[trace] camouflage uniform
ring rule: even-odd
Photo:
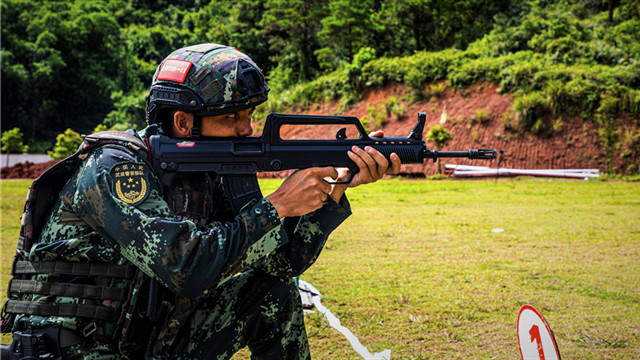
[[[122,146],[109,145],[94,149],[63,188],[38,241],[30,250],[29,259],[33,261],[63,260],[86,263],[132,264],[140,270],[134,281],[107,279],[110,286],[131,288],[126,301],[96,300],[57,296],[33,295],[31,300],[64,303],[97,303],[109,307],[127,309],[117,321],[102,321],[76,317],[21,315],[15,321],[14,330],[54,325],[78,331],[94,325],[95,332],[78,344],[63,349],[68,358],[99,359],[136,358],[144,352],[146,358],[227,358],[244,346],[249,346],[255,359],[310,358],[300,301],[293,277],[302,273],[315,261],[330,234],[351,212],[345,196],[338,205],[329,197],[322,208],[303,217],[280,219],[271,203],[264,198],[246,205],[238,215],[230,213],[226,199],[213,175],[180,184],[174,194],[162,194],[162,187],[143,154]],[[51,275],[38,275],[40,281],[82,283],[86,278]],[[143,139],[162,130],[152,124],[138,135]],[[188,210],[195,204],[204,204],[198,215]]]

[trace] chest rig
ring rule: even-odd
[[[187,172],[178,174],[173,178],[170,186],[165,187],[165,199],[174,213],[182,219],[194,222],[198,228],[203,228],[208,225],[214,226],[227,221],[232,221],[236,213],[232,209],[224,190],[221,178],[214,173],[202,172]]]
[[[90,152],[99,147],[110,145],[119,145],[146,155],[147,147],[143,141],[128,133],[116,131],[106,131],[86,136],[77,152],[54,165],[33,181],[28,193],[21,221],[21,228],[11,272],[12,277],[8,285],[8,296],[2,310],[2,333],[11,332],[16,315],[55,316],[85,318],[95,327],[95,320],[118,322],[124,318],[123,307],[117,308],[100,305],[102,300],[110,300],[125,304],[130,296],[132,286],[116,287],[32,280],[40,275],[73,276],[82,276],[89,279],[101,277],[104,284],[105,277],[126,281],[132,283],[137,273],[137,268],[131,264],[121,265],[106,263],[82,263],[58,260],[52,261],[29,261],[29,254],[33,245],[37,242],[61,190],[79,168]],[[74,303],[41,302],[28,300],[34,295],[57,296],[96,300],[92,304]],[[84,329],[85,336],[89,336],[92,329]]]

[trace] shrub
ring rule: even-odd
[[[623,97],[621,106],[623,111],[629,112],[631,115],[636,117],[636,119],[640,119],[640,90],[630,89]]]
[[[433,141],[436,147],[440,148],[446,145],[453,137],[451,133],[438,124],[431,127],[427,133],[426,138],[427,141]]]
[[[81,136],[76,132],[71,129],[67,129],[64,133],[60,134],[56,137],[56,143],[52,151],[47,152],[52,159],[62,159],[76,152],[83,140]]]
[[[404,112],[404,108],[401,102],[395,96],[391,96],[393,97],[389,97],[385,102],[384,105],[386,112],[387,118],[390,118],[394,116],[398,119],[401,117]]]
[[[1,138],[2,145],[1,148],[2,151],[8,153],[18,152],[19,153],[24,153],[28,151],[28,146],[23,144],[23,134],[19,128],[15,127],[15,128],[3,132]]]
[[[427,133],[426,138],[427,141],[432,141],[436,146],[439,149],[446,145],[453,137],[451,133],[438,124],[431,127]],[[438,158],[438,173],[441,174],[440,158]]]
[[[47,153],[47,151],[51,149],[53,145],[52,141],[40,140],[34,139],[36,138],[32,138],[27,140],[28,152],[31,153],[38,154],[42,154]]]
[[[513,113],[513,110],[508,110],[503,113],[503,116],[502,123],[505,130],[514,131],[518,129],[518,125],[517,120]]]
[[[355,55],[351,64],[347,65],[346,70],[346,74],[350,84],[352,86],[357,90],[361,90],[364,86],[365,81],[362,75],[362,70],[365,65],[370,62],[376,58],[376,54],[374,49],[367,47],[365,47],[360,49],[358,53]]]
[[[115,109],[109,113],[107,115],[102,123],[110,129],[124,131],[128,129],[141,129],[146,126],[145,113],[147,90],[137,90],[125,95],[122,91],[116,91],[111,94],[111,98],[114,103]]]
[[[387,110],[381,110],[374,106],[370,106],[366,109],[368,110],[368,114],[364,116],[361,120],[363,127],[368,131],[374,131],[380,129],[382,125],[386,122],[387,118],[386,113],[387,115]]]
[[[96,126],[92,132],[92,133],[96,133],[110,130],[107,125],[102,124],[98,124],[100,125]]]
[[[489,109],[477,109],[475,113],[475,114],[470,117],[470,125],[474,125],[476,123],[484,124],[485,123],[489,120]]]
[[[629,157],[635,154],[640,153],[640,130],[625,129],[622,134],[621,147],[621,157]]]
[[[600,94],[601,99],[600,101],[600,105],[597,110],[596,110],[598,114],[603,115],[607,117],[612,117],[618,114],[620,110],[620,104],[621,102],[619,98],[613,94],[608,92]]]
[[[5,131],[2,133],[1,140],[2,144],[1,149],[2,151],[7,153],[6,161],[5,166],[8,166],[9,162],[9,153],[14,152],[18,152],[23,153],[28,150],[28,146],[23,144],[23,135],[20,129],[16,127],[10,130]]]
[[[514,99],[513,106],[521,128],[528,130],[540,131],[543,129],[542,122],[542,117],[546,111],[548,103],[548,100],[543,96],[541,92],[535,92],[531,93],[525,94],[519,96]]]
[[[437,83],[432,83],[427,86],[426,93],[427,97],[434,97],[438,98],[442,97],[447,87],[447,83],[445,82],[435,82]]]
[[[555,121],[554,119],[551,126],[551,130],[553,130],[553,132],[557,133],[561,132],[564,126],[563,120],[562,116],[555,118]]]

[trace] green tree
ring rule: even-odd
[[[529,8],[529,1],[493,0],[384,0],[371,17],[373,22],[378,24],[377,30],[371,34],[371,40],[368,46],[374,46],[381,56],[399,56],[412,54],[416,50],[425,50],[432,51],[455,47],[463,50],[467,45],[488,33],[493,27],[496,19],[501,18],[512,19]]]
[[[212,39],[213,42],[233,46],[250,56],[265,72],[269,72],[275,64],[271,61],[271,54],[269,48],[269,42],[266,36],[261,23],[266,5],[265,1],[245,0],[237,0],[233,1],[225,0],[223,1],[212,1],[197,11],[186,14],[182,24],[192,35],[193,43],[203,41],[200,39]]]
[[[117,2],[55,1],[34,2],[10,0],[3,1],[2,22],[2,118],[10,126],[19,125],[25,129],[27,136],[44,138],[53,134],[58,129],[73,125],[77,128],[91,129],[111,106],[110,93],[121,86],[126,71],[121,68],[123,51],[119,24],[113,16],[110,6]]]
[[[435,144],[438,149],[440,149],[448,144],[453,137],[451,133],[438,124],[431,127],[430,128],[426,136],[426,141],[431,141]],[[441,165],[440,158],[438,158],[438,173],[441,174]]]
[[[92,132],[92,134],[94,134],[96,133],[110,130],[107,126],[103,124],[99,124]]]
[[[316,52],[319,57],[320,65],[325,68],[334,69],[341,63],[346,63],[350,62],[359,49],[366,46],[369,38],[368,34],[378,30],[377,24],[370,19],[373,10],[374,0],[365,1],[335,0],[330,2],[328,15],[321,20],[322,28],[317,34],[320,41],[324,47]]]
[[[28,149],[28,146],[23,144],[23,135],[20,129],[16,127],[10,130],[3,132],[1,138],[2,145],[1,148],[2,151],[7,153],[7,157],[5,166],[8,166],[9,162],[9,154],[13,152],[25,153]]]
[[[186,14],[199,11],[203,4],[197,0],[169,1],[123,0],[95,1],[73,0],[63,2],[55,0],[28,1],[20,0],[2,0],[2,33],[2,125],[9,127],[18,126],[24,129],[27,138],[47,139],[69,127],[88,133],[114,109],[113,92],[120,92],[126,96],[136,96],[138,92],[148,88],[151,77],[160,60],[176,48],[196,40],[183,24]]]
[[[142,129],[146,126],[145,111],[147,90],[134,92],[128,95],[124,95],[121,91],[112,93],[112,98],[114,102],[115,109],[105,116],[103,123],[109,129],[124,131],[128,129]]]
[[[317,75],[319,66],[314,53],[319,47],[316,35],[320,28],[320,23],[327,10],[327,0],[268,0],[265,4],[265,11],[261,20],[262,34],[268,39],[269,49],[273,55],[271,61],[279,65],[273,70],[271,77],[274,81],[274,85],[284,87],[290,86],[300,81],[309,81]]]
[[[48,154],[52,159],[63,159],[76,152],[83,141],[82,137],[78,133],[71,129],[68,129],[63,132],[65,133],[59,134],[56,138],[56,143],[52,151],[49,151]]]
[[[251,57],[261,68],[266,73],[270,72],[273,67],[277,65],[271,61],[270,56],[269,41],[264,35],[263,28],[260,23],[266,10],[264,1],[244,0],[232,1],[233,6],[230,11],[231,16],[234,21],[230,26],[230,31],[228,44],[236,47]]]

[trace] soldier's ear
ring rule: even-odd
[[[191,129],[193,125],[193,115],[180,110],[176,110],[173,115],[173,137],[187,137],[191,136]]]

